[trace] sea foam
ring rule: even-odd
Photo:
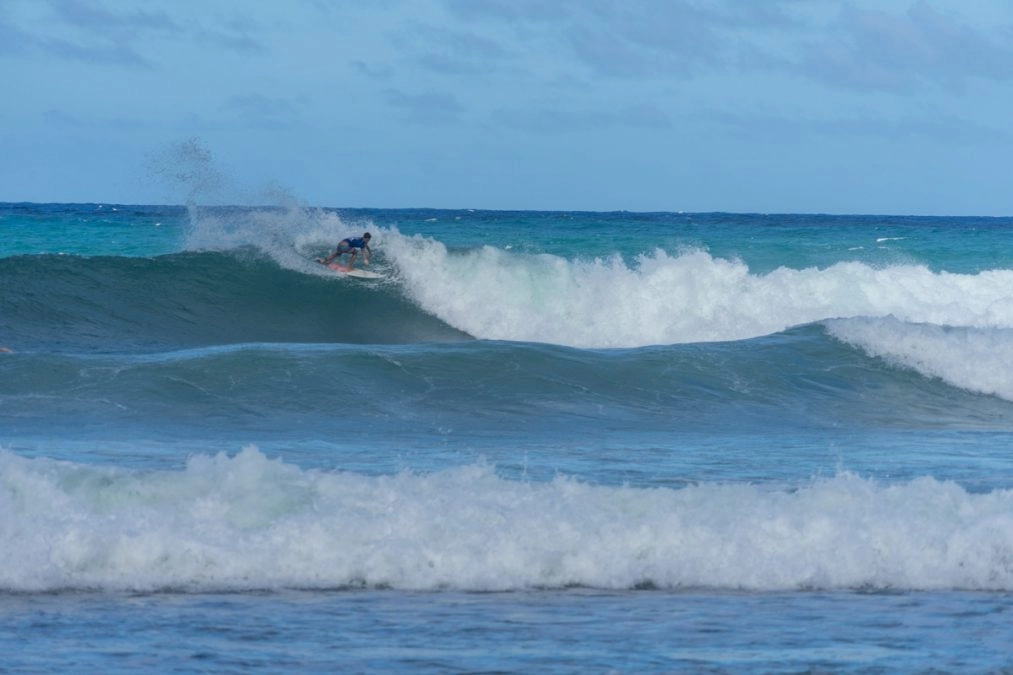
[[[435,473],[380,476],[300,469],[248,447],[236,455],[194,456],[181,471],[140,472],[22,457],[0,450],[0,589],[25,592],[71,589],[190,591],[359,587],[492,591],[579,586],[610,589],[654,587],[777,590],[852,588],[1013,590],[1013,491],[972,494],[956,484],[927,477],[900,484],[884,484],[847,474],[779,488],[742,484],[700,484],[680,489],[597,486],[562,477],[546,483],[504,480],[490,466],[474,465]]]
[[[928,377],[934,377],[956,387],[1013,401],[1013,328],[974,328],[905,323],[891,317],[882,319],[861,318],[826,322],[830,334],[844,342],[858,347],[870,355],[883,358],[896,365],[912,369]]]
[[[753,274],[744,262],[717,258],[697,249],[674,254],[657,249],[628,262],[617,255],[607,259],[571,260],[548,254],[513,253],[489,246],[455,252],[437,241],[418,236],[405,237],[392,228],[383,238],[384,250],[395,262],[407,294],[429,313],[478,338],[544,342],[586,348],[629,347],[690,342],[739,340],[775,333],[794,326],[835,318],[892,316],[903,321],[953,326],[1013,328],[1013,304],[1007,290],[1013,283],[1013,270],[998,270],[966,275],[934,272],[923,266],[899,265],[877,268],[858,262],[842,262],[826,268],[793,269],[782,267],[765,274]]]

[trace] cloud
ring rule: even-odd
[[[820,0],[769,0],[765,2],[756,2],[756,0],[727,0],[712,4],[711,19],[717,23],[741,28],[758,29],[799,30],[809,25],[809,21],[803,18],[799,10],[820,4]]]
[[[501,126],[523,131],[545,134],[554,134],[591,131],[601,129],[622,127],[660,130],[669,129],[672,125],[670,117],[663,111],[653,106],[635,105],[616,110],[577,110],[560,107],[504,108],[495,112],[493,118]]]
[[[810,41],[803,47],[798,71],[826,84],[848,88],[900,92],[908,92],[925,85],[934,85],[960,91],[971,77],[1002,82],[1013,78],[1013,48],[953,16],[937,12],[929,2],[918,0],[903,15],[843,5],[836,20],[825,29],[824,39]]]
[[[445,5],[451,13],[467,20],[490,20],[516,22],[550,22],[555,23],[566,19],[570,14],[565,2],[546,2],[542,0],[446,0]]]
[[[598,75],[631,75],[653,77],[660,75],[688,76],[703,68],[712,68],[721,64],[724,47],[721,35],[715,30],[721,25],[713,12],[686,1],[674,0],[669,2],[649,0],[641,3],[590,3],[586,20],[580,21],[580,27],[568,31],[568,39],[577,56]]]
[[[857,139],[871,139],[879,143],[913,141],[920,145],[931,143],[952,145],[1010,143],[1013,139],[1005,132],[950,115],[913,114],[891,117],[866,113],[843,114],[831,117],[786,116],[774,113],[751,112],[745,113],[711,109],[698,112],[693,117],[707,127],[716,129],[724,136],[754,139],[759,138],[789,147],[793,141],[822,139],[846,142]]]
[[[569,3],[528,0],[446,0],[445,6],[451,14],[472,26],[488,30],[491,26],[512,28],[514,39],[536,51],[559,56],[565,52],[592,75],[607,77],[639,77],[667,74],[687,75],[699,64],[713,64],[719,44],[712,30],[713,12],[687,0],[640,0],[636,2],[611,2],[596,0]]]
[[[35,40],[31,35],[0,17],[0,55],[9,54],[17,54],[25,52],[35,45]]]
[[[295,102],[283,98],[267,96],[260,94],[248,94],[250,95],[234,96],[227,100],[223,106],[224,110],[238,115],[241,120],[253,126],[277,129],[292,127],[292,120],[297,117],[300,106]]]
[[[398,41],[406,55],[404,61],[432,72],[445,75],[487,77],[491,72],[504,70],[506,64],[517,57],[516,53],[504,47],[498,39],[473,31],[429,25],[417,21],[409,23],[400,31],[401,35]]]
[[[132,48],[126,40],[116,39],[109,33],[110,27],[104,25],[102,31],[91,30],[88,25],[93,22],[100,23],[101,11],[91,11],[89,7],[80,3],[64,1],[55,3],[50,6],[56,13],[51,22],[47,22],[45,28],[51,31],[54,27],[64,34],[59,28],[69,23],[73,37],[45,35],[45,30],[36,24],[29,30],[9,21],[0,21],[0,55],[7,54],[25,55],[34,52],[44,53],[64,59],[100,64],[113,64],[130,67],[150,67],[151,63]]]
[[[445,6],[450,14],[473,26],[507,26],[513,29],[515,38],[532,49],[559,56],[567,52],[575,64],[593,77],[626,79],[688,77],[710,70],[725,68],[744,61],[738,54],[757,51],[757,35],[745,35],[743,29],[755,34],[775,30],[799,30],[805,23],[792,10],[799,0],[707,0],[631,0],[623,3],[606,0],[587,0],[580,2],[547,2],[536,0],[445,0]]]
[[[404,0],[308,0],[310,6],[322,13],[327,14],[347,9],[350,5],[353,7],[357,5],[364,9],[385,11],[395,7]]]
[[[394,69],[387,64],[368,62],[361,60],[355,60],[349,63],[352,67],[363,75],[371,79],[388,80],[392,78],[394,74]]]
[[[163,11],[151,11],[140,9],[116,12],[107,9],[98,3],[81,0],[50,0],[50,5],[59,17],[68,23],[90,31],[95,31],[105,34],[113,32],[124,33],[145,32],[149,31],[175,33],[181,32],[178,24]]]
[[[930,0],[913,0],[897,9],[865,8],[849,0],[655,0],[555,2],[532,0],[443,0],[449,14],[480,32],[508,26],[519,44],[543,55],[557,55],[554,65],[559,66],[560,49],[570,54],[571,66],[599,79],[687,79],[719,71],[749,74],[778,71],[804,76],[828,87],[906,93],[928,84],[960,90],[971,77],[1005,82],[1013,77],[1013,49],[1010,27],[975,28],[966,17],[975,15],[967,5],[943,14]]]
[[[457,121],[459,115],[464,109],[453,94],[442,92],[426,92],[415,94],[410,94],[394,89],[389,89],[385,91],[386,102],[392,107],[403,111],[406,115],[406,121],[430,125],[434,124],[438,125],[449,124]]]
[[[96,3],[82,0],[50,0],[49,5],[55,15],[56,23],[73,29],[73,39],[45,37],[40,37],[37,42],[44,50],[60,58],[102,64],[115,64],[130,67],[152,68],[153,62],[139,53],[133,46],[141,35],[156,34],[171,36],[180,35],[181,29],[165,12],[140,10],[113,12]]]
[[[262,55],[267,55],[271,51],[264,42],[245,32],[225,31],[210,30],[205,28],[195,27],[191,34],[193,41],[206,46],[216,47],[228,51],[247,54]]]
[[[92,0],[49,0],[32,6],[36,11],[47,10],[49,15],[45,20],[23,21],[21,25],[0,23],[0,53],[24,53],[36,51],[67,60],[132,68],[155,68],[158,62],[150,55],[152,41],[185,41],[245,53],[264,53],[267,48],[251,35],[252,25],[242,19],[229,20],[216,17],[221,27],[208,28],[193,18],[176,18],[165,11],[140,8],[110,9],[108,5]]]
[[[46,123],[47,128],[89,133],[114,131],[120,133],[129,130],[144,130],[150,125],[144,120],[116,115],[95,115],[56,109],[47,109],[40,114],[40,119]]]
[[[41,40],[37,43],[42,49],[59,58],[103,65],[116,65],[130,67],[153,68],[154,64],[151,60],[143,56],[127,44],[106,43],[92,44],[81,44],[69,41],[59,40]]]

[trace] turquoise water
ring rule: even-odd
[[[0,204],[0,488],[0,632],[9,643],[0,664],[12,670],[306,670],[515,671],[996,670],[1010,667],[1008,614],[1013,583],[1013,382],[1012,219],[799,215],[576,213]],[[313,263],[341,238],[371,231],[380,281],[344,279]]]

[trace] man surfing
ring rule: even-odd
[[[363,253],[364,264],[368,265],[371,250],[368,244],[371,239],[371,234],[367,231],[359,238],[347,238],[340,241],[337,246],[336,251],[325,259],[317,259],[318,262],[328,266],[336,258],[346,254],[350,254],[350,259],[346,268],[344,269],[349,270],[353,269],[357,255],[360,249]]]

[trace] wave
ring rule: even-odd
[[[237,455],[195,456],[179,471],[139,472],[20,457],[0,450],[0,588],[8,592],[47,592],[76,589],[195,592],[292,588],[310,589],[355,587],[439,590],[497,591],[581,586],[606,589],[687,588],[770,590],[829,589],[926,589],[1013,590],[1013,490],[971,494],[956,484],[927,478],[889,485],[846,474],[783,490],[744,484],[699,484],[680,489],[594,486],[563,477],[548,483],[507,481],[488,466],[469,466],[443,472],[375,477],[297,468],[248,447]]]
[[[583,348],[625,348],[684,343],[734,341],[775,334],[790,328],[838,318],[891,317],[907,323],[976,328],[1013,328],[1013,302],[1006,291],[1013,283],[1012,269],[988,269],[971,273],[955,273],[906,262],[841,261],[821,267],[796,268],[766,264],[762,272],[754,271],[741,259],[718,257],[701,248],[645,248],[602,256],[599,251],[614,248],[615,227],[591,228],[569,224],[559,236],[568,257],[540,252],[555,225],[537,219],[521,227],[512,219],[492,225],[470,221],[468,228],[479,228],[479,235],[499,244],[458,248],[432,237],[402,234],[396,226],[379,227],[365,215],[349,223],[332,211],[296,208],[224,214],[194,214],[188,247],[228,250],[250,245],[288,269],[300,269],[303,261],[293,255],[317,255],[350,231],[370,229],[380,258],[395,277],[401,293],[424,312],[475,338],[546,343]],[[648,233],[641,233],[637,246],[650,246]],[[665,227],[650,236],[667,240]],[[791,249],[791,236],[779,246]],[[453,237],[452,225],[440,230]],[[766,230],[752,226],[754,236]],[[980,251],[981,260],[993,259]]]
[[[828,336],[826,327],[814,325],[747,341],[611,350],[583,350],[542,344],[475,341],[418,345],[294,345],[248,344],[142,354],[14,353],[0,357],[0,399],[5,417],[20,434],[45,435],[60,427],[79,439],[104,432],[111,423],[140,435],[243,434],[259,438],[311,433],[321,437],[345,434],[346,419],[334,413],[354,407],[362,425],[376,425],[392,438],[419,433],[511,434],[520,427],[530,432],[598,437],[627,430],[682,433],[730,428],[775,431],[782,429],[1008,429],[1013,413],[1007,402],[955,390],[946,384],[865,353]]]
[[[1013,302],[1006,291],[1013,283],[1013,269],[996,269],[963,274],[933,270],[924,265],[841,262],[824,267],[767,267],[759,273],[739,259],[715,257],[702,248],[656,249],[604,257],[579,252],[602,250],[601,236],[578,229],[580,244],[569,240],[570,257],[538,252],[538,246],[523,243],[526,228],[499,234],[501,246],[454,247],[431,237],[403,235],[396,226],[381,227],[367,219],[347,221],[332,212],[308,209],[194,210],[182,253],[150,257],[14,256],[0,259],[0,284],[11,291],[0,296],[0,344],[25,349],[37,344],[104,349],[156,349],[257,342],[414,343],[472,338],[544,343],[582,348],[633,348],[645,346],[745,340],[827,320],[890,317],[904,323],[975,329],[1013,329]],[[375,265],[389,276],[384,284],[346,283],[306,259],[325,253],[341,235],[367,228],[374,233]],[[501,242],[521,236],[516,245]]]
[[[904,323],[892,317],[881,319],[862,318],[826,322],[830,334],[843,342],[860,348],[870,355],[881,358],[894,365],[914,370],[927,377],[938,379],[948,384],[968,391],[1000,397],[1013,402],[1013,374],[1008,366],[1013,362],[1013,328],[976,328]]]
[[[286,269],[256,250],[240,249],[228,252],[188,252],[151,258],[58,256],[18,256],[0,259],[0,284],[6,291],[0,298],[0,334],[4,345],[21,350],[43,349],[154,350],[249,342],[329,342],[383,344],[466,339],[466,335],[420,310],[392,286],[341,278],[300,257],[301,269]]]
[[[686,250],[675,255],[661,250],[644,253],[629,262],[620,257],[570,260],[547,254],[522,254],[488,246],[469,250],[453,250],[429,238],[400,236],[390,231],[382,242],[388,255],[396,262],[406,294],[427,312],[478,338],[544,342],[590,348],[738,340],[777,333],[791,327],[836,318],[891,316],[906,322],[956,326],[1013,328],[1013,303],[1007,291],[1013,284],[1013,270],[995,270],[973,274],[938,273],[917,265],[898,265],[876,268],[862,263],[844,262],[825,268],[793,269],[782,267],[765,274],[755,274],[741,261],[716,258],[701,250]]]

